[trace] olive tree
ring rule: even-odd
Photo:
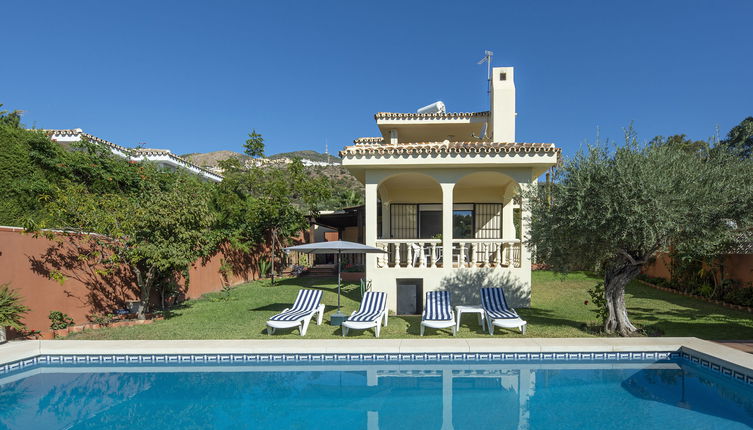
[[[628,336],[637,330],[628,317],[625,300],[625,287],[657,253],[668,251],[670,247],[679,251],[692,250],[695,255],[715,255],[723,252],[742,230],[753,225],[753,166],[750,161],[730,154],[726,151],[689,151],[678,145],[665,144],[660,138],[646,145],[639,144],[633,132],[628,130],[624,145],[607,146],[599,143],[579,152],[556,169],[554,186],[531,190],[527,198],[530,209],[530,233],[527,239],[535,251],[537,259],[561,273],[577,270],[597,270],[604,275],[604,296],[607,310],[604,325],[605,332]]]

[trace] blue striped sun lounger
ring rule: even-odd
[[[454,336],[457,330],[455,320],[455,316],[450,304],[450,293],[447,291],[432,291],[426,293],[426,297],[424,309],[422,316],[420,331],[420,335],[423,336],[425,327],[436,328],[445,328],[452,327]]]
[[[291,308],[286,309],[282,312],[271,317],[267,322],[267,328],[268,334],[272,334],[276,328],[289,328],[298,326],[301,332],[301,336],[305,334],[311,319],[315,314],[319,313],[317,324],[320,326],[324,311],[324,305],[320,303],[322,295],[322,290],[316,290],[304,289],[299,291],[298,295]]]
[[[526,322],[520,318],[516,311],[508,306],[504,293],[503,288],[481,288],[481,297],[482,307],[484,310],[487,322],[489,333],[493,334],[493,326],[509,328],[519,328],[522,334],[525,332],[525,328]]]
[[[387,325],[386,293],[369,291],[364,294],[363,299],[358,310],[353,312],[349,318],[342,323],[342,333],[344,337],[347,333],[348,329],[366,329],[374,326],[377,338],[379,336],[381,320],[384,319],[384,326]]]
[[[422,316],[422,320],[428,320],[441,321],[453,319],[452,312],[450,305],[450,293],[447,291],[432,291],[426,293],[426,302]]]

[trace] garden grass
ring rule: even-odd
[[[70,335],[67,339],[266,339],[299,338],[298,329],[278,330],[271,337],[266,334],[265,323],[269,317],[290,306],[300,288],[318,288],[324,291],[322,300],[326,307],[324,322],[318,327],[313,319],[305,338],[320,339],[341,337],[340,328],[328,324],[329,316],[336,310],[337,300],[336,280],[332,278],[289,278],[272,285],[268,280],[251,282],[233,288],[226,297],[219,293],[211,293],[199,299],[187,301],[173,311],[163,320],[144,325],[91,330]],[[753,339],[753,314],[732,310],[695,299],[658,290],[633,282],[627,288],[628,312],[633,322],[651,335],[674,336],[692,336],[714,340],[737,339]],[[583,273],[575,273],[566,277],[545,271],[537,271],[533,273],[532,307],[517,310],[528,323],[528,330],[523,336],[519,332],[496,328],[495,335],[500,338],[543,337],[592,337],[600,335],[593,329],[597,326],[594,308],[586,291],[600,280]],[[381,338],[415,338],[419,336],[420,316],[391,316],[388,326],[381,329]],[[476,316],[471,314],[463,317],[457,338],[488,337],[477,323]],[[349,314],[358,307],[360,296],[359,285],[344,284],[342,299],[343,312]],[[425,338],[452,338],[451,331],[426,329]],[[350,330],[348,338],[375,338],[371,329],[364,331]]]

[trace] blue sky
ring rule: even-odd
[[[495,52],[494,65],[516,67],[518,142],[556,142],[568,155],[595,136],[597,125],[602,137],[621,139],[623,128],[633,121],[641,138],[682,133],[698,139],[712,136],[717,126],[723,134],[753,112],[753,27],[753,2],[748,0],[700,1],[426,1],[259,2],[235,1],[54,1],[6,1],[0,21],[3,43],[0,71],[0,104],[25,111],[25,125],[48,128],[78,128],[125,146],[140,144],[181,153],[227,149],[239,151],[251,127],[266,138],[268,153],[305,149],[337,151],[357,137],[378,135],[372,115],[378,111],[414,111],[418,107],[442,99],[450,111],[488,110],[485,67],[476,64],[486,48]]]

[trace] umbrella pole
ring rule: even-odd
[[[341,284],[341,250],[338,250],[337,260],[338,272],[338,314],[340,313],[341,303],[340,305]]]

